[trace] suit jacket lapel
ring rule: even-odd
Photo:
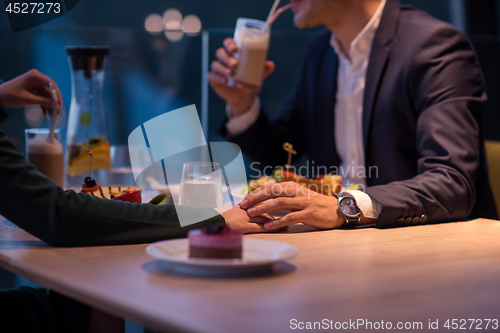
[[[390,55],[390,44],[394,38],[399,17],[400,5],[399,0],[387,0],[382,16],[380,24],[375,35],[369,60],[366,77],[366,82],[363,105],[363,135],[365,154],[366,155],[371,118],[376,100],[378,89]]]

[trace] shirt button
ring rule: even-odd
[[[410,225],[412,223],[412,219],[413,218],[409,217],[405,219],[405,223],[406,225]]]
[[[420,222],[420,218],[418,217],[414,217],[412,221],[413,224],[416,225]]]
[[[396,221],[397,223],[397,224],[401,226],[402,225],[404,225],[405,219],[404,218],[400,218]]]
[[[424,213],[423,215],[421,215],[420,219],[420,223],[423,224],[425,224],[426,220],[427,222],[427,217]]]

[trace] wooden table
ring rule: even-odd
[[[439,320],[439,331],[454,331],[443,328],[446,319],[500,319],[500,222],[482,219],[468,222],[418,226],[386,230],[370,229],[317,231],[305,226],[293,226],[290,233],[250,235],[246,237],[281,241],[296,245],[299,249],[299,255],[290,261],[277,264],[271,272],[254,276],[214,278],[189,276],[177,273],[145,253],[145,245],[75,248],[52,248],[0,217],[0,267],[20,275],[72,298],[116,315],[132,319],[154,329],[163,331],[216,332],[288,332],[298,322],[320,322],[324,319],[339,323],[361,320],[387,325],[388,320],[395,327],[398,322],[422,322],[422,331],[428,331],[429,321]]]

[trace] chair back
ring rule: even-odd
[[[494,196],[497,210],[500,214],[500,141],[495,141],[485,140],[485,147],[486,155],[488,166],[490,183]]]

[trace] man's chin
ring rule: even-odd
[[[296,28],[300,29],[304,29],[308,28],[306,22],[296,15],[294,17],[294,24]]]
[[[306,22],[308,21],[302,19],[299,17],[295,16],[294,19],[294,24],[296,28],[301,29],[307,29],[312,28],[315,26],[311,26],[310,22]]]

